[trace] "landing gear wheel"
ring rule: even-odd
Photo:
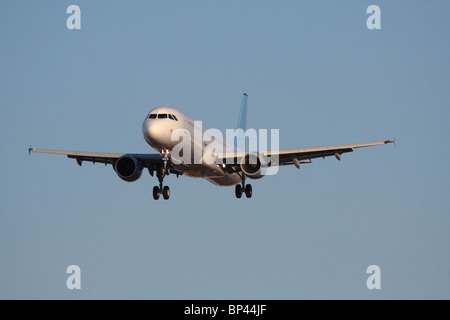
[[[158,200],[161,194],[161,191],[159,187],[158,186],[154,186],[153,191],[153,196],[154,200]]]
[[[251,198],[252,196],[252,186],[249,184],[248,183],[245,187],[245,194],[247,198]]]
[[[242,197],[243,189],[241,185],[239,184],[237,184],[235,188],[235,194],[237,198],[241,198]]]
[[[167,186],[166,185],[163,189],[162,194],[163,194],[163,198],[166,200],[168,200],[170,196],[170,188]]]

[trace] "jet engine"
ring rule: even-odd
[[[114,168],[118,176],[124,181],[131,182],[135,181],[141,177],[143,167],[136,158],[129,154],[127,154],[120,157],[116,162]]]
[[[267,163],[264,158],[256,154],[251,154],[249,153],[244,156],[241,160],[240,164],[242,172],[248,177],[252,179],[260,179],[266,174],[268,166]]]

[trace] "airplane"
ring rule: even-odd
[[[142,131],[145,141],[159,153],[148,154],[126,153],[108,153],[86,152],[55,150],[34,148],[30,147],[29,152],[65,155],[69,158],[74,158],[80,167],[83,162],[110,164],[121,179],[127,182],[133,182],[140,178],[144,168],[147,168],[152,177],[156,174],[159,184],[153,188],[153,199],[158,200],[162,194],[166,201],[170,196],[170,188],[163,183],[166,176],[172,174],[203,178],[218,186],[235,186],[235,197],[240,199],[244,193],[247,198],[252,198],[253,191],[251,184],[246,184],[246,179],[259,179],[266,175],[268,166],[278,166],[293,165],[300,169],[301,164],[312,163],[312,159],[334,156],[337,160],[341,160],[341,155],[350,152],[357,148],[381,145],[395,142],[391,140],[385,140],[373,142],[321,147],[277,150],[264,150],[251,153],[237,149],[236,143],[230,147],[229,143],[221,141],[229,152],[217,153],[215,156],[217,161],[212,163],[203,161],[199,163],[174,161],[178,158],[171,152],[180,141],[172,141],[172,133],[178,129],[188,133],[193,137],[195,128],[193,119],[175,108],[167,106],[162,106],[153,109],[148,113],[142,125]],[[244,93],[242,99],[237,128],[245,131],[247,126],[247,115],[248,95]],[[200,146],[190,143],[190,150],[193,155],[196,148],[206,149],[207,144],[202,142]],[[268,163],[267,158],[275,155],[277,160]],[[207,128],[202,126],[200,131],[205,132]]]

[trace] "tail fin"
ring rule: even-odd
[[[245,131],[247,128],[247,109],[248,95],[245,93],[244,92],[242,99],[241,105],[240,112],[237,124],[237,128],[235,129],[241,129]]]
[[[236,129],[241,129],[245,132],[247,128],[247,111],[248,95],[244,92],[242,99],[240,111]],[[238,133],[235,137],[234,141],[234,145],[237,146],[237,142],[239,134]]]

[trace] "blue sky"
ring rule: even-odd
[[[450,3],[446,1],[247,1],[0,1],[0,164],[0,299],[44,299],[450,299],[450,241],[449,159]],[[338,162],[334,158],[320,159],[298,171],[294,166],[281,168],[277,174],[253,182],[253,199],[235,199],[234,188],[217,187],[204,180],[170,176],[166,180],[172,192],[170,201],[153,201],[151,191],[157,180],[144,172],[140,180],[130,184],[120,180],[110,166],[84,164],[80,168],[75,161],[62,156],[27,154],[28,146],[84,151],[154,153],[141,136],[141,124],[150,109],[166,104],[177,108],[211,128],[235,128],[242,92],[249,94],[248,126],[255,128],[280,128],[280,148],[312,147],[396,138],[398,144],[356,150]],[[66,267],[75,263],[81,267],[81,290],[66,289]],[[381,30],[366,29],[366,8],[373,3],[381,7]],[[381,267],[381,290],[366,289],[366,268],[374,264]],[[81,30],[66,29],[67,7],[73,3],[81,7]]]

